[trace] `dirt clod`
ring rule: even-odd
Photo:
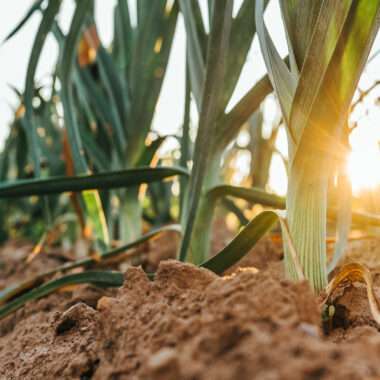
[[[335,312],[331,330],[327,337],[322,333],[319,300],[314,296],[306,283],[289,283],[281,271],[281,255],[269,252],[273,243],[266,243],[259,246],[261,257],[267,256],[274,258],[265,264],[261,261],[250,267],[249,258],[245,259],[246,268],[237,267],[222,278],[206,270],[171,260],[160,263],[154,281],[149,280],[142,269],[130,266],[126,271],[124,285],[116,291],[108,291],[89,286],[82,286],[54,294],[27,305],[12,315],[0,322],[0,379],[73,379],[112,380],[117,379],[172,380],[290,379],[294,380],[371,379],[380,378],[380,335],[370,316],[365,292],[360,286],[349,288],[335,300]]]

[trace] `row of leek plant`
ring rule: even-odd
[[[289,152],[289,183],[287,197],[287,220],[299,263],[305,276],[316,291],[322,290],[327,284],[326,245],[327,193],[329,181],[337,170],[340,174],[344,165],[340,164],[347,154],[344,131],[352,98],[379,27],[380,1],[348,1],[344,2],[314,1],[299,1],[292,3],[280,1],[281,9],[286,31],[290,57],[290,69],[282,62],[264,23],[264,1],[260,0],[256,2],[256,23],[261,47],[270,77],[280,103],[287,129]],[[294,279],[299,279],[289,243],[285,245],[285,265],[288,275]],[[347,218],[342,217],[340,230],[346,232]],[[349,201],[341,209],[349,208]]]
[[[57,76],[61,83],[60,97],[63,107],[65,129],[71,146],[65,160],[72,162],[66,170],[70,174],[79,174],[143,166],[149,165],[163,138],[158,139],[147,147],[145,143],[150,127],[166,67],[178,12],[178,3],[171,1],[158,1],[153,8],[145,0],[137,3],[137,26],[131,26],[128,3],[124,1],[118,1],[115,11],[115,31],[111,50],[107,51],[99,40],[93,18],[93,2],[78,3],[68,35],[64,36],[54,18],[59,11],[59,5],[44,1],[34,3],[28,15],[44,6],[43,17],[32,52],[27,76],[24,102],[28,111],[24,118],[35,167],[39,165],[41,141],[32,122],[34,117],[31,107],[31,90],[36,66],[47,32],[52,31],[58,42],[61,50],[57,70]],[[215,184],[220,172],[219,167],[222,152],[271,89],[268,79],[263,77],[227,115],[221,115],[223,127],[216,144],[215,175],[209,186]],[[222,107],[226,106],[236,84],[254,35],[253,5],[249,1],[245,1],[233,23],[231,35],[235,49],[229,60],[229,80],[226,84]],[[120,229],[118,236],[124,241],[129,241],[141,233],[141,205],[138,201],[138,187],[117,191],[112,197],[118,196],[117,224]],[[87,194],[80,203],[97,230],[97,236],[105,241],[104,219],[113,227],[112,218],[111,198],[103,193],[101,204],[96,193],[92,192],[90,201]],[[201,46],[202,54],[200,61],[204,73],[208,37],[202,23],[199,2],[180,5],[185,21],[194,15],[197,33],[199,38],[194,41]],[[187,88],[185,104],[184,132],[181,141],[181,166],[186,167],[189,161],[189,116],[190,92]],[[182,219],[187,222],[186,179],[181,181]],[[194,77],[193,58],[188,54],[188,69],[190,79]],[[193,84],[191,88],[198,105],[202,101]],[[156,190],[168,192],[160,182]],[[74,53],[78,45],[78,60]],[[195,44],[189,40],[190,48]],[[187,30],[189,37],[192,30]],[[154,186],[149,189],[154,193]],[[36,176],[41,175],[37,169]]]
[[[82,140],[83,147],[88,156],[88,161],[95,170],[102,171],[129,169],[150,165],[157,150],[164,139],[159,138],[147,146],[146,141],[150,130],[158,98],[167,66],[177,19],[178,9],[174,2],[169,7],[166,1],[156,1],[152,7],[149,1],[137,2],[137,25],[132,27],[127,1],[118,1],[115,10],[115,27],[111,53],[107,51],[102,45],[98,37],[93,16],[92,1],[87,4],[78,3],[76,13],[80,18],[80,27],[75,29],[75,14],[70,32],[75,31],[76,42],[79,43],[79,60],[72,63],[72,78],[60,78],[63,83],[72,85],[76,107],[75,112],[78,118],[76,129],[83,129],[70,136],[70,142],[76,137]],[[126,243],[140,236],[142,229],[142,209],[139,200],[139,185],[114,192],[111,196],[118,199],[118,208],[116,216],[118,229],[118,237]],[[63,61],[67,56],[69,36],[60,35],[59,27],[55,27],[54,32],[62,48],[61,55]],[[108,207],[111,213],[107,219],[112,222],[112,208]],[[88,141],[84,143],[84,137],[87,131]],[[62,100],[65,109],[64,95],[62,91]],[[107,205],[112,204],[108,198]]]
[[[186,175],[186,169],[174,168],[139,168],[150,163],[160,144],[160,140],[146,147],[145,141],[150,129],[154,112],[167,64],[179,8],[185,19],[189,48],[200,48],[201,76],[194,72],[192,53],[187,55],[187,69],[188,73],[183,134],[181,140],[181,165],[186,168],[190,160],[190,88],[200,110],[203,126],[208,124],[208,110],[201,105],[208,99],[196,89],[209,93],[214,101],[213,77],[209,75],[212,66],[216,63],[216,84],[220,76],[219,53],[229,37],[225,24],[227,18],[232,22],[231,31],[236,54],[229,54],[230,79],[226,84],[225,94],[218,109],[225,108],[238,79],[255,31],[252,2],[246,0],[234,21],[228,13],[232,8],[232,1],[215,3],[215,12],[210,12],[211,34],[207,35],[203,26],[198,2],[157,1],[153,3],[142,0],[137,3],[137,25],[132,26],[129,16],[129,6],[126,0],[118,0],[115,12],[115,36],[110,50],[105,50],[98,37],[93,15],[93,1],[78,1],[67,36],[62,32],[56,20],[62,1],[41,0],[34,3],[28,14],[9,36],[14,35],[34,12],[42,9],[42,20],[34,43],[28,68],[23,101],[26,113],[21,118],[36,179],[17,181],[0,185],[0,197],[16,198],[33,195],[46,196],[67,191],[82,194],[77,201],[99,242],[103,242],[100,258],[104,260],[124,253],[128,249],[166,229],[156,230],[131,243],[113,250],[107,249],[107,230],[105,222],[109,217],[104,191],[124,187],[118,192],[120,204],[118,212],[121,239],[126,243],[141,233],[141,207],[137,198],[138,185],[142,183],[158,182],[171,175]],[[63,127],[59,128],[68,146],[65,165],[68,176],[52,177],[53,171],[41,172],[42,144],[36,125],[36,115],[33,109],[34,76],[42,48],[49,31],[54,35],[60,48],[56,75],[61,87],[56,94],[63,109]],[[72,263],[11,286],[0,293],[0,304],[6,303],[0,311],[2,317],[29,300],[38,298],[61,286],[85,281],[120,286],[120,276],[104,275],[98,272],[65,276],[57,281],[44,283],[52,274],[78,267],[92,267],[97,265],[99,257]],[[268,78],[262,78],[226,116],[219,113],[224,128],[219,134],[217,148],[218,159],[212,159],[217,174],[222,152],[271,89]],[[240,249],[244,253],[261,236],[257,231],[252,234],[248,225],[243,234],[249,234],[249,241],[240,235],[218,255],[222,261],[203,263],[204,267],[221,274],[228,263],[226,256],[236,260],[230,253]],[[184,178],[181,182],[181,215],[184,225],[191,219],[191,204],[186,197],[192,194],[194,176],[188,184]],[[195,158],[203,154],[195,146]],[[192,41],[192,31],[197,33],[196,39]],[[194,87],[194,78],[200,82]],[[199,128],[198,135],[202,134],[203,128]],[[200,261],[193,257],[195,264]]]
[[[42,19],[34,43],[29,62],[23,99],[25,112],[21,119],[28,143],[31,164],[36,177],[61,174],[51,170],[41,173],[41,160],[46,159],[42,147],[48,139],[43,126],[39,126],[33,104],[34,73],[47,35],[50,31],[57,40],[60,51],[53,83],[51,91],[59,98],[57,106],[63,106],[63,119],[64,129],[60,128],[60,138],[54,138],[54,146],[65,152],[66,175],[82,175],[101,172],[124,171],[150,166],[165,138],[161,137],[149,142],[152,121],[167,66],[178,14],[177,2],[157,1],[152,7],[150,1],[140,1],[137,5],[137,24],[132,27],[127,1],[117,1],[115,9],[114,35],[110,51],[103,47],[98,37],[93,16],[94,1],[77,2],[68,35],[63,34],[56,20],[62,1],[36,1],[22,21],[8,37],[13,36],[34,12],[42,11]],[[139,201],[140,183],[158,181],[166,177],[186,173],[178,168],[159,170],[132,171],[130,175],[137,175],[136,185],[117,190],[103,191],[100,198],[97,190],[85,190],[77,201],[96,238],[107,245],[110,231],[112,236],[127,242],[139,237],[142,231],[142,207]],[[149,187],[154,206],[158,203],[154,195],[159,191],[168,192],[167,183]],[[167,221],[171,217],[168,203],[155,207],[166,214],[162,220]],[[55,84],[60,81],[60,91],[56,94]],[[60,154],[56,154],[55,160],[48,160],[49,164],[57,161]],[[66,142],[66,150],[60,142],[63,138]],[[37,133],[43,129],[43,138]]]
[[[338,181],[342,190],[341,205],[336,213],[339,235],[335,260],[341,256],[350,225],[350,192],[342,171],[344,159],[347,155],[347,136],[344,132],[353,95],[379,27],[380,1],[347,1],[343,2],[327,1],[280,1],[281,13],[284,21],[289,51],[289,64],[280,57],[265,25],[264,16],[266,1],[260,0],[254,2],[243,2],[242,9],[246,6],[255,8],[242,15],[256,19],[249,23],[252,35],[256,29],[270,80],[280,104],[288,140],[288,162],[289,184],[286,200],[286,213],[265,212],[249,223],[247,229],[256,227],[258,231],[266,231],[279,218],[284,234],[285,266],[287,275],[294,280],[306,278],[317,292],[327,285],[326,243],[327,197],[328,184],[335,175],[343,179]],[[186,226],[180,254],[181,260],[190,257],[192,261],[199,264],[208,257],[210,229],[215,202],[215,193],[235,191],[227,186],[217,186],[221,155],[234,130],[228,122],[229,131],[225,126],[230,114],[224,111],[230,95],[228,89],[232,79],[239,75],[240,66],[235,62],[231,67],[230,61],[240,56],[236,50],[241,43],[248,40],[240,36],[238,42],[234,38],[234,25],[240,17],[232,18],[233,1],[209,2],[209,12],[212,16],[206,59],[202,43],[205,37],[200,27],[199,17],[189,2],[180,1],[187,30],[192,90],[200,109],[199,127],[195,146],[194,163],[190,180],[186,209]],[[260,95],[250,99],[251,114],[258,99],[261,103]],[[219,268],[225,267],[220,261],[212,259]],[[260,88],[261,80],[254,88]],[[243,242],[244,229],[240,234]]]

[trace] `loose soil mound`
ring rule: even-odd
[[[262,380],[291,379],[315,380],[320,379],[380,379],[380,335],[369,313],[365,289],[360,286],[350,288],[337,300],[336,313],[329,336],[323,336],[318,300],[311,292],[306,283],[290,283],[284,279],[282,271],[281,251],[268,240],[263,242],[240,264],[249,268],[236,268],[224,277],[219,277],[208,271],[171,260],[160,263],[155,280],[151,282],[140,268],[131,267],[126,270],[124,286],[116,291],[103,290],[90,286],[80,286],[59,292],[27,305],[0,322],[0,379],[91,379],[95,380],[138,379],[192,379],[258,379]],[[13,245],[0,250],[2,285],[22,278],[31,270],[23,263],[29,248],[17,247]],[[62,263],[63,258],[55,253],[37,257],[33,262],[33,271]],[[16,261],[16,271],[10,269],[10,257]],[[11,256],[12,246],[17,258]],[[377,293],[380,298],[380,288],[376,288]]]

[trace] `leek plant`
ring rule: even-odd
[[[188,259],[199,265],[208,257],[213,216],[215,205],[206,194],[221,182],[221,170],[223,154],[230,143],[237,135],[242,126],[258,108],[263,100],[273,90],[266,75],[254,85],[228,113],[226,110],[239,78],[256,30],[254,20],[255,7],[254,2],[247,0],[243,2],[236,17],[232,16],[233,1],[208,1],[210,35],[206,34],[202,19],[198,1],[179,0],[180,8],[184,18],[187,36],[187,48],[188,68],[192,93],[199,111],[199,126],[195,144],[192,174],[182,213],[182,224],[186,227],[180,254],[180,260]]]
[[[178,9],[176,3],[164,0],[156,1],[152,7],[149,1],[137,1],[137,25],[132,26],[128,2],[124,0],[118,0],[115,10],[114,35],[111,52],[103,47],[98,37],[94,20],[92,16],[91,7],[87,6],[87,15],[83,18],[82,27],[83,34],[79,47],[79,59],[74,68],[72,84],[76,94],[77,113],[80,117],[84,148],[93,167],[97,170],[112,170],[129,169],[150,165],[154,155],[162,142],[162,137],[150,144],[146,144],[167,65],[177,19]],[[142,208],[139,199],[139,187],[114,192],[107,201],[109,213],[108,219],[112,219],[111,198],[119,198],[116,226],[118,226],[117,236],[124,241],[131,241],[141,235]],[[66,41],[67,37],[59,35],[56,39]],[[62,56],[66,57],[63,49]]]
[[[280,1],[289,47],[289,58],[284,60],[279,55],[265,26],[264,19],[265,1],[260,0],[254,3],[243,3],[242,7],[254,5],[254,23],[267,68],[270,81],[279,100],[288,137],[288,158],[289,186],[286,201],[286,213],[266,212],[251,221],[219,255],[203,264],[219,273],[228,267],[229,263],[236,261],[257,240],[257,236],[268,230],[278,218],[286,232],[284,239],[286,273],[291,278],[297,280],[304,276],[316,291],[323,289],[327,281],[326,258],[327,189],[329,181],[344,160],[347,152],[342,136],[354,92],[379,26],[379,1],[368,2],[364,1]],[[200,109],[199,127],[195,148],[194,164],[190,181],[185,222],[186,228],[179,258],[184,260],[189,256],[194,263],[201,263],[207,258],[213,210],[217,193],[228,193],[231,189],[220,184],[219,171],[220,159],[224,149],[242,125],[251,115],[271,89],[266,78],[261,79],[231,112],[225,114],[223,101],[226,97],[221,84],[224,80],[229,84],[228,61],[225,56],[237,56],[232,24],[237,25],[238,17],[232,19],[230,2],[209,2],[209,12],[212,16],[211,31],[206,44],[195,4],[180,1],[181,10],[184,15],[188,38],[189,68],[193,94]],[[249,194],[252,200],[268,202],[274,208],[277,202],[261,191],[255,190]],[[338,218],[338,230],[347,231],[348,213],[343,211],[337,216],[332,209],[329,213]],[[207,48],[207,64],[204,65],[205,44]],[[239,66],[234,64],[235,76],[239,73]],[[253,234],[250,244],[248,230]]]
[[[64,175],[65,171],[64,161],[60,158],[62,152],[61,131],[57,122],[56,108],[52,99],[54,94],[49,95],[47,100],[42,94],[42,88],[37,88],[34,93],[33,122],[38,136],[42,134],[43,138],[39,138],[39,157],[41,168],[41,175],[46,176],[57,176]],[[22,94],[15,90],[20,102],[19,107],[15,110],[14,119],[9,127],[9,133],[4,143],[3,149],[0,155],[0,181],[3,183],[7,181],[26,180],[33,178],[36,174],[34,170],[33,149],[29,144],[23,120],[25,109],[22,102]],[[45,205],[33,198],[27,199],[10,200],[1,204],[2,209],[4,237],[27,237],[33,241],[37,241],[47,227],[44,212]],[[68,202],[51,195],[48,200],[48,205],[52,219],[70,212]]]
[[[95,2],[91,0],[77,2],[70,29],[67,35],[63,34],[55,20],[61,1],[42,0],[34,3],[24,18],[9,35],[7,39],[11,38],[25,23],[34,12],[41,10],[43,15],[33,48],[28,69],[24,99],[26,110],[24,120],[29,146],[33,156],[36,177],[40,177],[39,172],[42,140],[36,131],[32,102],[35,70],[46,35],[52,31],[61,49],[56,72],[61,89],[57,95],[63,107],[64,125],[67,134],[69,157],[65,160],[74,163],[68,174],[85,175],[93,173],[128,170],[151,165],[153,158],[165,138],[160,137],[149,142],[152,121],[167,66],[177,20],[178,6],[176,2],[164,0],[153,2],[142,0],[137,2],[137,24],[132,26],[128,0],[118,0],[114,14],[114,34],[110,49],[105,49],[98,36],[93,16]],[[93,189],[83,192],[80,204],[97,237],[107,244],[109,229],[113,238],[119,238],[126,242],[135,240],[142,233],[142,206],[139,200],[140,185],[99,193]],[[142,182],[151,182],[148,177]]]
[[[344,159],[344,150],[338,148],[342,145],[342,133],[347,120],[350,103],[379,26],[380,0],[370,1],[280,1],[281,9],[288,43],[290,68],[282,61],[271,39],[264,21],[264,0],[257,0],[256,5],[256,25],[261,48],[271,81],[281,106],[283,116],[287,129],[289,152],[289,182],[286,202],[289,230],[299,262],[306,277],[315,291],[321,291],[327,284],[326,259],[326,238],[327,192],[328,183],[338,162]],[[294,259],[290,253],[291,247],[285,241],[285,265],[288,276],[293,279],[299,279]]]

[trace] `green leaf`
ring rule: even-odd
[[[3,290],[0,291],[0,305],[2,305],[6,302],[35,287],[39,285],[48,277],[56,274],[57,273],[64,273],[70,270],[78,268],[87,268],[106,263],[109,260],[117,259],[117,257],[125,255],[127,251],[160,235],[165,232],[172,231],[181,234],[182,232],[181,226],[176,224],[168,225],[150,231],[131,243],[125,244],[101,254],[97,259],[91,258],[87,258],[72,262],[67,263],[42,273],[34,277],[20,283],[12,285]]]
[[[327,180],[331,175],[331,167],[342,158],[336,151],[349,109],[349,106],[371,46],[378,29],[380,20],[379,15],[380,1],[323,1],[319,12],[317,8],[301,10],[302,6],[307,8],[309,1],[302,2],[294,0],[282,3],[287,27],[292,73],[288,72],[286,67],[281,67],[278,55],[265,27],[263,17],[263,1],[259,0],[256,5],[256,20],[260,44],[271,79],[279,99],[287,126],[290,164],[287,203],[290,230],[294,237],[294,242],[307,278],[316,291],[321,291],[327,282],[325,267],[326,251]],[[296,37],[293,28],[297,28],[295,17],[300,17],[300,12],[318,12],[318,16],[306,17],[300,23],[315,21],[315,25],[308,25],[305,32],[310,42],[305,49],[299,43],[301,36]],[[290,277],[297,279],[296,272],[289,257],[289,248],[285,243],[285,266]],[[288,78],[295,79],[296,87]],[[298,79],[297,64],[301,71]],[[301,62],[294,62],[303,58]]]
[[[217,118],[221,111],[221,96],[225,71],[225,62],[228,49],[232,17],[232,10],[233,2],[228,0],[224,0],[219,2],[213,13],[213,20],[208,53],[207,58],[206,77],[198,130],[195,146],[194,159],[194,163],[189,185],[189,193],[188,212],[185,231],[180,253],[180,258],[183,262],[186,258],[192,235],[194,224],[203,186],[204,178],[211,160],[210,136],[215,136]],[[200,257],[205,253],[199,252],[193,252]],[[199,260],[195,257],[195,261]]]
[[[180,166],[186,169],[188,168],[188,164],[191,158],[190,145],[191,145],[190,128],[191,124],[190,119],[191,93],[191,87],[189,70],[188,63],[186,58],[186,68],[185,99],[183,120],[182,129],[182,134],[180,142]],[[182,218],[184,215],[184,205],[188,184],[188,178],[184,177],[180,177],[180,217]]]
[[[254,19],[255,7],[254,1],[250,0],[245,0],[241,6],[237,15],[232,22],[230,40],[230,51],[227,58],[227,64],[224,89],[223,92],[223,108],[226,107],[232,95],[237,83],[246,60],[249,49],[256,31]]]
[[[35,0],[24,16],[17,24],[12,30],[5,38],[2,43],[4,43],[13,37],[26,23],[31,17],[34,13],[35,11],[39,10],[44,0]]]
[[[166,71],[177,22],[178,10],[177,2],[174,2],[171,8],[166,7],[169,2],[160,0],[152,2],[149,0],[140,0],[139,3],[146,3],[147,8],[144,12],[144,22],[138,25],[138,31],[134,47],[132,58],[130,76],[131,89],[133,121],[129,127],[129,131],[133,144],[131,144],[128,155],[128,159],[135,165],[144,147],[146,136],[150,129],[154,114]]]
[[[89,129],[85,128],[81,128],[81,135],[84,146],[90,162],[94,165],[94,170],[101,172],[110,171],[112,170],[112,162],[110,162],[107,150],[104,150],[101,144],[97,141],[96,137]]]
[[[259,107],[264,100],[273,90],[271,83],[267,74],[256,83],[252,87],[233,108],[229,113],[220,115],[218,130],[216,132],[216,140],[215,144],[225,149],[230,142],[236,137],[241,127]]]
[[[126,143],[127,131],[125,127],[128,123],[127,115],[129,114],[130,102],[129,96],[125,96],[125,94],[119,73],[109,53],[100,45],[97,52],[97,60],[101,77],[106,89],[109,99],[108,106],[113,114],[113,119],[116,122],[113,124],[116,144],[119,145],[120,159],[121,161],[124,157],[126,148]]]
[[[275,90],[279,100],[284,117],[288,125],[291,109],[291,107],[297,83],[297,79],[289,70],[287,66],[280,56],[269,34],[264,21],[264,0],[256,0],[255,16],[257,33],[264,59],[272,85]],[[292,135],[292,131],[290,129],[288,134]]]
[[[73,177],[54,177],[47,179],[41,179],[21,180],[0,185],[0,198],[10,198],[39,195],[57,194],[67,192],[75,192],[93,190],[95,189],[102,190],[115,188],[136,186],[145,183],[149,183],[162,180],[177,175],[188,175],[187,171],[181,168],[171,167],[158,167],[156,168],[142,168],[119,171],[102,173],[89,175],[80,175]]]
[[[138,166],[140,167],[144,166],[148,166],[152,164],[152,161],[157,153],[158,150],[166,139],[168,137],[166,136],[162,136],[157,138],[148,145],[146,146],[144,151],[139,161]]]
[[[36,129],[33,122],[33,105],[32,103],[35,91],[34,86],[34,78],[41,52],[45,42],[46,38],[52,27],[57,13],[58,13],[61,4],[61,0],[50,1],[47,7],[43,12],[43,16],[33,43],[32,49],[27,68],[24,97],[25,109],[25,115],[21,122],[27,135],[28,145],[32,155],[34,170],[34,177],[41,177],[40,150],[40,144]],[[50,211],[47,199],[44,199],[44,211],[47,224],[50,224]]]
[[[119,19],[119,31],[117,36],[114,36],[114,41],[117,41],[120,48],[120,53],[122,57],[126,73],[125,78],[129,81],[127,74],[129,70],[130,61],[131,57],[133,36],[134,31],[132,27],[130,18],[128,2],[127,0],[118,0],[117,6],[114,10],[118,13],[115,16],[115,22]]]
[[[23,122],[28,138],[29,146],[32,152],[34,166],[35,176],[40,177],[40,152],[37,133],[32,120],[33,112],[33,107],[32,103],[34,95],[34,78],[41,52],[47,36],[51,29],[61,4],[60,0],[55,1],[50,1],[46,9],[44,10],[42,20],[39,26],[36,36],[34,40],[32,49],[27,68],[27,72],[25,84],[24,100],[25,106],[25,116]]]
[[[298,255],[293,243],[293,238],[290,233],[285,211],[273,210],[275,211],[264,211],[257,216],[245,227],[239,233],[226,247],[215,256],[200,266],[213,271],[218,274],[222,274],[227,269],[239,261],[258,241],[273,225],[278,220],[280,223],[284,239],[290,248],[291,255],[299,281],[301,281],[305,279],[302,268],[299,261]]]
[[[322,7],[313,29],[314,33],[308,50],[302,63],[302,68],[294,98],[289,121],[297,144],[301,137],[305,128],[314,125],[314,121],[309,120],[313,107],[318,96],[333,55],[335,51],[351,7],[352,2],[347,0],[336,2],[326,2]],[[321,129],[319,125],[312,129]]]
[[[144,0],[140,1],[139,0],[136,4],[137,8],[137,20],[139,25],[144,25],[142,24],[146,23],[147,19],[149,16],[149,14],[152,3],[148,1]],[[162,0],[161,0],[157,1],[157,4],[158,2],[161,7],[163,2]]]
[[[209,190],[207,195],[212,202],[217,199],[223,197],[234,197],[243,199],[249,202],[261,204],[265,206],[277,209],[285,209],[286,199],[275,194],[272,194],[256,188],[250,188],[228,185],[219,185]],[[376,215],[353,210],[352,213],[352,222],[357,226],[364,226],[368,225],[375,226],[380,226],[380,216]],[[330,220],[339,220],[341,216],[339,216],[342,211],[342,207],[337,208],[330,208],[328,211],[328,216]],[[343,212],[347,215],[347,209]],[[342,197],[346,199],[348,198]]]
[[[285,209],[285,199],[275,194],[268,193],[260,189],[252,188],[248,188],[236,186],[228,185],[220,185],[213,188],[208,191],[207,196],[210,200],[212,202],[219,198],[228,196],[240,198],[253,203],[257,203],[278,209]]]
[[[22,178],[26,175],[24,173],[28,160],[28,149],[24,149],[26,148],[28,143],[25,131],[25,128],[19,128],[19,130],[15,139],[16,147],[16,151],[17,173],[17,178]],[[5,152],[5,154],[10,154],[6,152]]]
[[[207,52],[208,38],[208,34],[206,33],[205,26],[203,21],[201,7],[200,8],[200,3],[198,0],[196,1],[192,1],[190,2],[192,9],[192,14],[194,18],[195,24],[195,26],[197,33],[198,38],[202,53],[203,61],[204,63],[206,60]],[[185,29],[187,30],[186,27],[185,25]],[[205,65],[203,62],[203,66]]]
[[[210,270],[217,274],[221,274],[242,259],[259,240],[275,224],[278,219],[277,213],[272,211],[264,211],[249,222],[227,246],[213,257],[200,265],[202,267]]]
[[[287,34],[290,56],[290,62],[293,72],[297,74],[301,71],[305,58],[314,30],[315,23],[324,2],[324,6],[333,4],[337,5],[345,3],[347,1],[330,2],[330,3],[319,0],[281,0],[280,3]]]
[[[228,212],[232,212],[236,217],[239,221],[240,225],[244,226],[248,224],[250,222],[249,221],[244,214],[243,210],[240,209],[233,200],[228,198],[224,198],[221,203],[223,208],[225,208]]]
[[[10,165],[11,153],[15,146],[19,141],[24,139],[19,137],[21,130],[21,134],[25,134],[25,132],[18,127],[18,132],[14,132],[17,127],[13,124],[11,131],[13,131],[9,135],[5,141],[3,150],[1,151],[0,174],[0,181],[2,182],[7,180],[8,173]]]
[[[41,298],[52,293],[57,290],[66,286],[73,285],[91,283],[99,286],[112,287],[121,287],[124,281],[124,276],[122,272],[102,271],[91,271],[87,272],[66,275],[60,278],[46,283],[20,296],[1,307],[0,308],[0,320],[23,306],[27,303]]]
[[[117,121],[115,120],[115,116],[113,112],[111,112],[106,94],[96,83],[91,76],[89,69],[85,68],[80,69],[77,64],[74,79],[77,89],[85,95],[92,106],[94,112],[103,124],[112,124],[116,130]]]
[[[64,114],[65,126],[67,130],[75,168],[77,173],[82,174],[88,172],[88,168],[84,156],[84,152],[75,114],[75,108],[73,104],[72,89],[72,74],[76,55],[77,47],[81,34],[82,27],[91,5],[91,0],[83,0],[78,2],[71,24],[69,32],[64,42],[63,51],[61,52],[60,73],[61,73],[60,77],[62,85],[61,98],[64,110]]]
[[[84,24],[86,17],[92,9],[93,2],[90,0],[81,0],[77,4],[67,37],[64,42],[63,50],[61,56],[60,68],[62,89],[61,94],[61,99],[64,111],[65,126],[68,134],[76,174],[89,174],[89,169],[84,155],[84,151],[75,112],[75,108],[73,102],[73,92],[72,79],[77,47],[81,34],[82,27]],[[104,212],[102,208],[100,197],[97,191],[87,191],[83,198],[86,210],[87,222],[97,229],[93,231],[96,241],[103,245],[107,245],[109,241],[109,236],[106,222]]]
[[[184,18],[187,42],[187,54],[188,64],[191,80],[192,92],[199,109],[200,109],[202,100],[205,77],[205,60],[203,55],[202,42],[199,31],[199,26],[202,22],[200,13],[194,12],[194,8],[192,6],[191,1],[183,0],[179,0],[180,8]]]
[[[320,69],[316,71],[312,64],[312,59],[315,53],[310,51],[308,57],[306,57],[305,66],[300,79],[304,84],[297,92],[294,102],[297,109],[292,112],[291,121],[296,124],[296,128],[301,135],[298,150],[294,153],[293,166],[298,158],[301,166],[304,157],[310,153],[310,146],[312,139],[314,144],[313,153],[326,155],[326,151],[332,153],[336,148],[336,136],[340,135],[344,126],[346,116],[361,73],[368,57],[371,46],[379,28],[380,20],[380,1],[369,2],[362,0],[353,2],[348,13],[345,18],[344,26],[341,30],[334,52],[329,61],[328,66],[325,70]],[[315,93],[308,95],[309,89],[306,89],[306,76],[311,77],[312,73],[322,76],[316,84],[316,79],[309,84]],[[328,48],[314,37],[311,43],[311,50],[319,48],[324,52]],[[328,35],[331,43],[337,41],[334,32],[334,21],[332,21],[331,31]],[[323,25],[323,19],[318,22]],[[327,66],[324,60],[322,65]],[[303,93],[305,100],[301,98]],[[300,112],[302,106],[304,111]],[[325,18],[329,19],[327,14]]]

